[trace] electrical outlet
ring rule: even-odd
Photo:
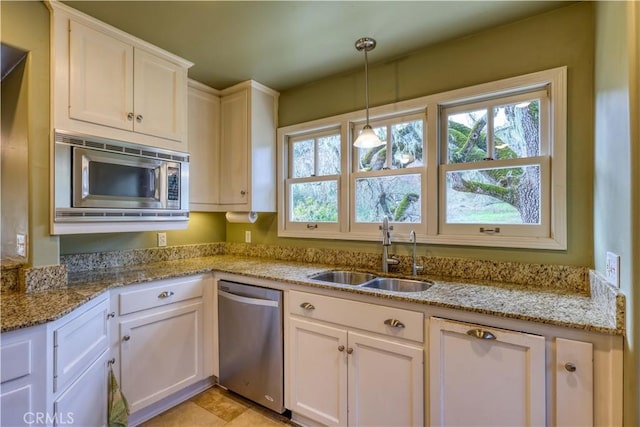
[[[27,239],[25,234],[21,234],[19,232],[16,236],[16,254],[19,256],[26,257],[27,255]]]
[[[158,233],[157,234],[157,243],[158,247],[163,247],[167,246],[167,238],[166,233],[162,232]]]
[[[605,271],[606,280],[615,286],[620,288],[620,256],[615,254],[611,252],[607,252],[606,256],[606,260]]]
[[[245,243],[251,243],[251,231],[247,231],[249,230],[245,231]]]

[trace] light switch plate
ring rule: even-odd
[[[167,245],[167,238],[166,233],[162,232],[161,232],[157,234],[157,243],[158,247],[166,247]]]
[[[606,280],[615,286],[620,288],[620,256],[616,254],[611,252],[607,252],[606,257],[605,274]]]
[[[19,256],[26,257],[27,255],[27,239],[25,234],[18,233],[16,236],[16,254]]]
[[[245,243],[251,243],[251,231],[247,230],[246,232],[245,230]]]

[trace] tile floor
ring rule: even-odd
[[[202,427],[206,426],[251,427],[268,427],[297,426],[287,418],[260,406],[222,388],[215,386],[142,424],[141,427]]]

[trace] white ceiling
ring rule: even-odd
[[[195,63],[188,73],[191,78],[220,89],[244,80],[253,79],[280,91],[325,77],[365,66],[363,55],[353,45],[358,37],[369,36],[377,39],[378,45],[369,55],[370,64],[390,60],[429,45],[465,35],[567,5],[566,1],[271,1],[63,1],[75,8]]]

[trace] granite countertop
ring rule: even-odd
[[[521,285],[476,282],[466,283],[436,276],[420,275],[418,279],[434,281],[434,285],[424,292],[403,293],[320,282],[309,279],[309,275],[336,268],[332,265],[284,261],[233,255],[216,255],[203,257],[151,263],[142,265],[69,273],[67,287],[39,292],[3,292],[0,303],[1,332],[37,325],[58,319],[89,300],[109,289],[127,285],[214,271],[311,287],[330,289],[394,300],[456,309],[616,335],[624,335],[624,322],[616,312],[611,313],[611,307],[591,295],[548,289],[531,288]]]

